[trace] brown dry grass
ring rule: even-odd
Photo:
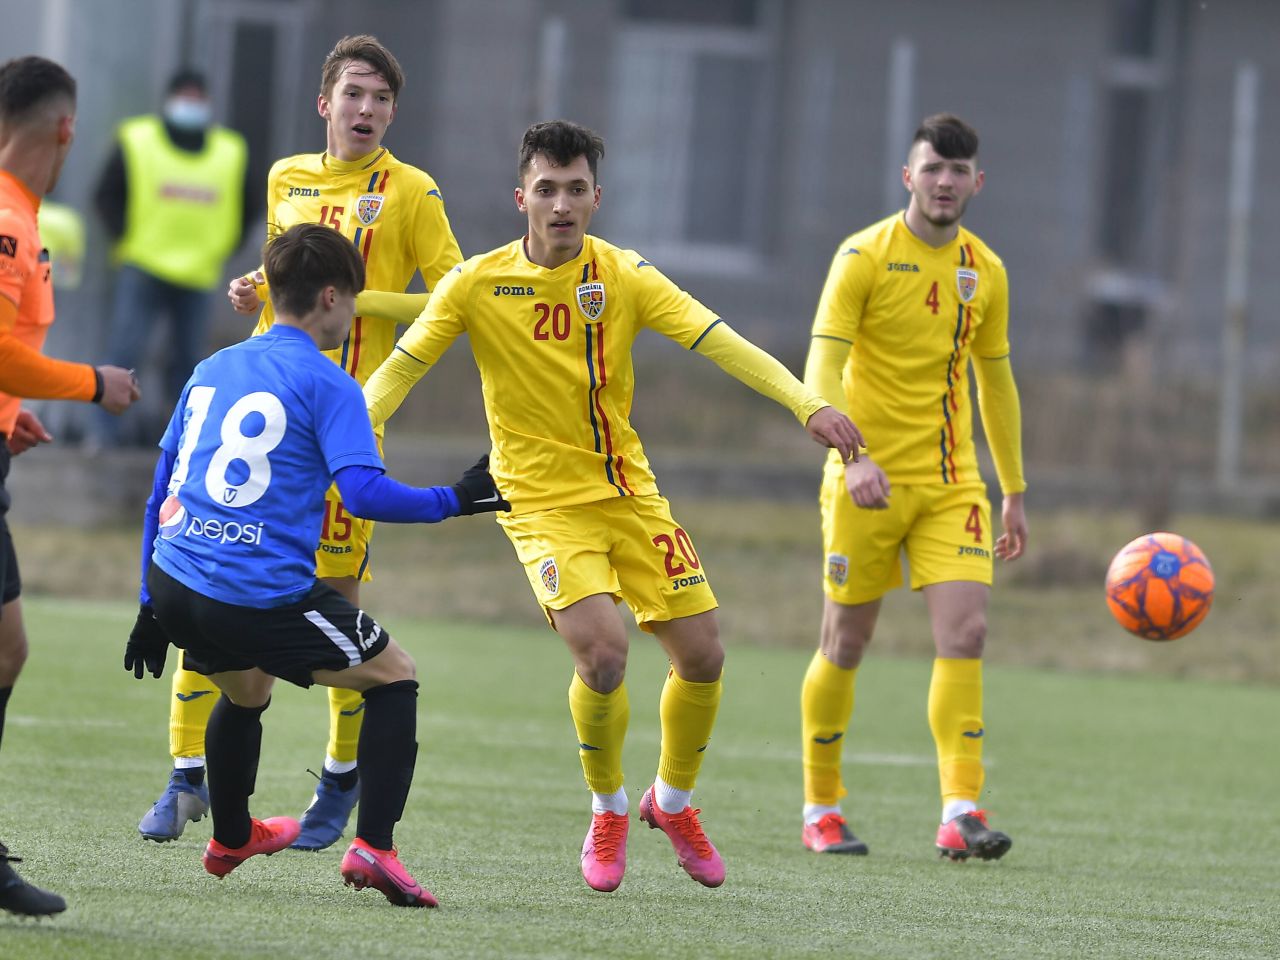
[[[1127,514],[1062,511],[1032,515],[1032,544],[1026,558],[999,568],[991,605],[988,655],[993,661],[1078,670],[1120,670],[1280,683],[1280,607],[1273,592],[1280,579],[1280,524],[1197,516],[1178,517],[1171,526],[1199,543],[1214,565],[1218,586],[1214,609],[1197,633],[1171,644],[1155,644],[1128,636],[1109,618],[1100,584],[1115,550],[1144,530]],[[806,647],[815,644],[821,605],[819,527],[815,506],[758,499],[672,498],[674,512],[693,532],[720,602],[726,644],[777,644]],[[397,615],[539,626],[544,622],[504,535],[490,519],[474,518],[427,527],[380,526],[374,542],[375,581],[365,589],[365,603],[393,628]],[[126,529],[82,530],[14,525],[28,593],[127,601],[136,595],[136,532]],[[875,644],[881,654],[928,657],[932,648],[922,601],[912,593],[899,591],[887,597]]]

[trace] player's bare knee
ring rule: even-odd
[[[827,659],[842,669],[851,669],[859,664],[872,638],[871,632],[866,626],[852,618],[832,617],[825,617],[822,624],[820,650]]]
[[[626,652],[605,644],[599,644],[578,652],[575,656],[575,667],[582,680],[589,688],[598,693],[608,693],[618,688],[625,678],[626,660]]]
[[[940,657],[951,659],[978,659],[983,655],[987,630],[987,624],[984,616],[970,618],[945,630],[936,640],[937,652]]]

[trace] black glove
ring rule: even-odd
[[[451,486],[459,501],[461,515],[472,515],[483,512],[507,511],[511,509],[510,504],[501,496],[488,469],[489,458],[487,454],[465,471],[460,481]]]
[[[153,609],[150,605],[142,604],[140,608],[136,621],[127,641],[124,659],[124,667],[127,671],[131,670],[137,679],[143,679],[144,667],[155,678],[161,677],[165,664],[169,640],[155,616]]]

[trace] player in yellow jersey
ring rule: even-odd
[[[946,114],[927,117],[913,138],[902,180],[910,196],[907,209],[845,239],[835,254],[816,314],[805,384],[826,397],[840,397],[865,432],[868,450],[856,463],[827,462],[821,494],[825,563],[825,601],[820,644],[803,682],[804,845],[815,852],[865,854],[868,848],[852,834],[842,813],[841,750],[853,708],[855,674],[874,629],[883,595],[901,584],[900,551],[905,550],[912,588],[921,590],[930,615],[936,652],[928,700],[928,717],[937,750],[943,807],[936,847],[951,858],[1000,858],[1012,844],[1007,834],[991,829],[977,804],[983,784],[982,659],[993,554],[1009,561],[1021,556],[1027,537],[1018,396],[1010,364],[1007,279],[1002,261],[960,222],[968,203],[984,184],[977,165],[978,135],[961,120]],[[1001,535],[993,541],[988,497],[975,458],[968,368],[976,372],[981,414],[1003,492]]]
[[[326,151],[285,158],[274,163],[268,178],[267,217],[269,239],[299,223],[314,222],[334,227],[352,240],[366,263],[367,289],[359,295],[350,337],[327,355],[362,384],[390,352],[396,340],[396,321],[382,318],[387,300],[401,309],[424,306],[428,296],[403,294],[416,272],[430,289],[462,259],[436,183],[425,171],[397,160],[381,142],[395,115],[404,75],[394,55],[373,36],[359,35],[340,39],[324,62],[317,107],[327,129]],[[207,677],[181,668],[174,675],[170,728],[175,768],[165,792],[138,826],[142,836],[159,841],[174,839],[208,808],[204,777],[204,731],[218,693]],[[317,850],[333,845],[342,834],[359,794],[357,747],[364,705],[358,693],[330,688],[330,744],[313,802],[304,815],[295,848]],[[328,491],[316,574],[358,607],[360,581],[369,579],[369,544],[374,522],[351,516],[334,486]],[[260,271],[232,280],[227,296],[238,313],[260,312],[255,335],[271,327],[274,315]]]
[[[640,800],[640,819],[667,834],[685,871],[708,887],[722,884],[725,866],[689,802],[720,702],[723,652],[705,569],[688,533],[671,515],[628,418],[633,396],[632,340],[646,326],[709,358],[735,377],[791,410],[814,438],[848,459],[862,440],[852,422],[636,254],[586,234],[602,193],[595,174],[604,143],[592,131],[564,120],[529,127],[520,146],[516,206],[527,218],[527,236],[466,262],[441,281],[426,308],[364,389],[374,423],[382,423],[459,334],[466,332],[479,370],[493,447],[490,469],[513,508],[499,519],[551,624],[565,641],[576,665],[568,696],[594,815],[580,855],[584,879],[596,890],[612,891],[622,882],[629,820],[621,757],[629,710],[624,678],[629,638],[615,604],[625,600],[641,629],[656,636],[672,663],[661,697],[661,746],[656,779]]]

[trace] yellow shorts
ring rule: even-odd
[[[893,485],[887,510],[860,509],[852,501],[844,485],[843,465],[837,463],[826,466],[820,497],[825,561],[824,594],[836,602],[853,605],[873,601],[903,583],[900,555],[905,547],[911,589],[948,581],[992,582],[992,533],[990,527],[990,505],[984,484],[947,484]]]
[[[702,613],[718,606],[690,536],[673,520],[668,502],[659,495],[613,499],[498,518],[526,572],[537,599],[545,610],[559,610],[587,597],[604,593],[628,604],[642,630],[651,631],[649,624]]]
[[[321,537],[316,554],[316,574],[318,578],[344,577],[367,581],[371,579],[369,564],[369,548],[375,521],[352,516],[344,507],[336,485],[331,485],[325,495],[325,512],[321,530]]]

